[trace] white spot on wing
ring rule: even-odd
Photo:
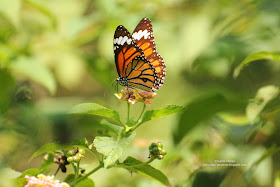
[[[140,30],[137,35],[136,39],[139,40],[142,38],[143,34],[142,30]]]
[[[124,36],[120,43],[120,45],[122,45],[127,41],[128,37],[126,36]]]
[[[132,40],[133,39],[129,39],[126,41],[128,45],[130,45]]]
[[[148,39],[146,38],[151,34],[149,33],[148,32],[146,28],[143,33],[142,33],[144,37],[144,39]]]
[[[121,42],[123,38],[124,37],[120,36],[117,41],[118,44],[120,45]]]

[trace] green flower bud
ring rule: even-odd
[[[153,143],[149,146],[149,151],[151,152],[154,147],[156,147],[156,145],[157,144]]]
[[[165,150],[161,150],[161,155],[166,155],[167,153],[167,151]]]
[[[80,157],[75,155],[74,157],[73,155],[73,161],[75,162],[79,162],[81,158]]]
[[[72,161],[73,163],[73,157],[71,156],[67,158],[67,162],[71,163]]]
[[[158,142],[157,145],[159,148],[163,148],[163,144],[160,142]]]
[[[86,154],[85,153],[85,150],[83,149],[79,149],[79,153],[82,155]]]
[[[157,158],[159,160],[163,159],[163,155],[158,155]]]
[[[74,154],[74,150],[69,150],[67,153],[68,156],[73,156]]]
[[[158,147],[154,147],[151,152],[151,154],[155,155],[159,154],[159,152]]]

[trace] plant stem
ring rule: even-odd
[[[145,110],[146,106],[144,103],[143,106],[141,113],[136,122],[137,123],[138,123],[142,116]]]
[[[137,128],[143,123],[138,121],[141,119],[141,118],[145,110],[146,106],[144,103],[142,111],[139,117],[136,122],[136,126],[135,124],[129,131],[131,132],[135,130]]]
[[[104,166],[102,164],[98,164],[100,165],[98,166],[85,175],[81,177],[77,180],[74,181],[71,186],[74,186],[75,185],[89,176],[100,169],[101,168]]]
[[[127,120],[128,121],[129,121],[130,113],[130,103],[128,102],[127,101],[128,107]]]
[[[145,164],[149,164],[156,159],[153,157],[152,157],[146,162],[145,163]]]
[[[80,162],[81,161],[77,162],[77,164],[75,172],[75,177],[74,181],[76,181],[79,175],[79,166]]]

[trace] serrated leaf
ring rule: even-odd
[[[144,122],[158,118],[166,116],[172,114],[176,113],[180,113],[184,111],[185,108],[181,106],[173,105],[168,105],[163,108],[159,109],[157,109],[148,111],[147,110],[143,116],[142,121],[143,122]]]
[[[109,109],[105,107],[95,103],[82,103],[84,104],[80,104],[73,107],[70,112],[72,114],[87,114],[96,115],[104,117],[111,119],[113,119],[121,123],[119,114],[117,111]]]
[[[167,186],[171,186],[171,185],[168,179],[161,171],[156,169],[151,166],[136,159],[132,157],[127,157],[123,163],[117,166],[120,167],[121,167],[140,174],[148,177],[158,181]]]
[[[233,74],[235,78],[239,75],[241,70],[252,62],[259,60],[267,60],[280,62],[280,53],[278,52],[256,52],[258,53],[254,53],[245,58],[246,59],[242,61],[240,65],[236,67]]]
[[[72,149],[74,147],[78,147],[83,148],[87,150],[91,151],[88,146],[89,146],[87,140],[85,139],[79,139],[74,141],[69,144],[66,145],[57,143],[53,143],[47,144],[43,146],[33,154],[29,161],[29,162],[34,158],[44,153],[48,152],[52,152],[56,150],[60,150],[63,149],[67,150],[68,149]]]
[[[97,136],[94,140],[94,145],[96,148],[96,150],[104,155],[104,166],[105,168],[116,161],[119,157],[120,158],[127,146],[131,143],[137,133],[134,132],[129,135],[125,137],[120,138],[119,140],[114,140],[113,137],[103,137]]]
[[[177,128],[174,130],[173,137],[175,143],[179,143],[183,138],[186,135],[199,123],[210,118],[219,112],[226,112],[240,110],[246,105],[247,101],[239,97],[236,98],[232,97],[226,98],[223,94],[219,93],[213,93],[209,94],[203,95],[197,98],[187,105],[186,109],[185,109],[180,118]]]
[[[246,109],[246,114],[251,123],[253,123],[256,118],[261,112],[267,104],[269,102],[276,97],[279,93],[279,88],[275,86],[271,85],[270,85],[263,87],[258,90],[256,95],[254,99],[252,100],[251,100]]]
[[[32,57],[19,57],[12,65],[11,67],[14,71],[19,73],[23,75],[40,84],[49,90],[51,94],[54,94],[56,90],[56,83],[53,75],[50,70],[46,67],[39,61],[36,58]]]

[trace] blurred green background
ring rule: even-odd
[[[159,90],[149,109],[160,108],[168,104],[190,106],[190,110],[183,114],[158,119],[144,124],[137,131],[136,139],[122,158],[129,155],[143,161],[147,160],[149,143],[160,140],[169,154],[161,161],[155,161],[152,165],[166,174],[173,186],[272,186],[277,183],[280,166],[279,153],[271,154],[273,145],[279,146],[280,118],[276,115],[269,119],[260,119],[253,123],[246,117],[246,106],[250,100],[254,98],[259,88],[268,85],[280,86],[280,64],[261,60],[245,68],[237,78],[233,78],[233,71],[249,54],[261,51],[280,51],[280,0],[240,0],[236,1],[220,0],[144,0],[140,1],[108,0],[0,0],[0,169],[0,179],[12,175],[14,171],[21,172],[29,168],[38,168],[43,157],[38,157],[29,163],[28,160],[35,151],[44,144],[56,141],[66,143],[74,139],[86,137],[90,143],[98,133],[100,118],[89,116],[72,116],[67,114],[71,107],[83,102],[94,102],[119,111],[123,120],[126,115],[126,103],[120,101],[114,96],[115,88],[111,86],[104,97],[104,92],[113,80],[118,77],[114,62],[113,45],[113,36],[117,25],[124,25],[131,33],[142,18],[147,17],[152,20],[157,50],[164,59],[167,68],[164,86]],[[162,186],[160,183],[136,174],[131,175],[125,170],[114,168],[109,170],[101,170],[91,177],[97,186]],[[206,167],[201,164],[215,163],[215,160],[233,160],[238,163],[247,165],[242,167]],[[137,117],[143,106],[139,103],[132,106],[132,115]],[[89,155],[83,160],[84,164],[97,161]],[[63,180],[67,175],[59,173],[58,178]],[[229,98],[230,102],[222,103],[223,98]],[[261,160],[260,159],[268,150],[268,156]],[[180,128],[184,128],[184,133],[178,133]],[[257,167],[251,168],[259,160]]]

